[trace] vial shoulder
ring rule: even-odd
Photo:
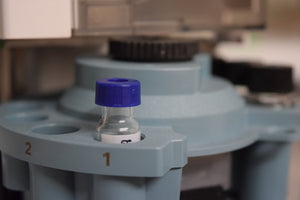
[[[104,120],[98,124],[97,130],[101,135],[102,133],[116,135],[123,135],[134,134],[139,131],[139,126],[138,122],[134,119],[130,117],[118,116],[113,116],[108,119]]]

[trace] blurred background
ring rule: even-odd
[[[73,63],[75,56],[97,52],[103,54],[107,54],[107,47],[106,40],[110,37],[124,35],[171,35],[199,39],[199,51],[206,52],[223,59],[230,61],[239,61],[260,62],[271,65],[288,65],[294,68],[294,80],[297,86],[300,79],[300,58],[298,54],[300,47],[300,40],[299,36],[300,26],[299,0],[217,0],[209,1],[201,0],[175,1],[167,0],[159,1],[153,0],[125,1],[97,1],[79,0],[72,3],[79,7],[72,14],[73,18],[69,20],[69,33],[53,35],[51,40],[44,39],[44,35],[29,38],[28,33],[16,35],[2,32],[1,51],[1,98],[3,102],[12,97],[16,98],[26,95],[44,94],[63,90],[71,86],[74,81]],[[47,29],[48,24],[44,24],[43,28]],[[1,29],[6,30],[4,24]],[[71,37],[62,39],[67,36]]]

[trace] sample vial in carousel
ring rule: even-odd
[[[137,142],[141,140],[141,133],[138,122],[133,118],[133,107],[140,105],[141,101],[140,87],[140,83],[138,80],[121,78],[111,78],[107,79],[101,79],[96,82],[96,87],[95,104],[102,106],[102,116],[100,121],[97,127],[96,139],[105,143],[124,144],[130,143]]]

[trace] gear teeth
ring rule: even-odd
[[[127,38],[111,39],[109,43],[110,54],[113,59],[120,60],[128,61],[147,62],[165,62],[182,61],[186,61],[191,60],[193,56],[197,53],[198,45],[196,41],[192,40],[181,39],[167,38],[145,37],[129,37]]]

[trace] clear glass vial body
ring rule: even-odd
[[[140,141],[141,135],[138,122],[133,118],[133,107],[102,107],[102,117],[100,121],[97,126],[96,139],[106,143],[110,143],[123,144]]]

